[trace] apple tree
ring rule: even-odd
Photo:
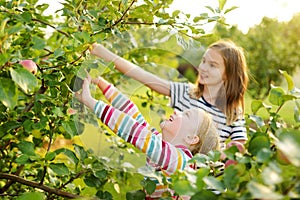
[[[103,199],[112,199],[115,191],[117,197],[124,200],[126,192],[131,190],[127,180],[134,176],[129,173],[111,168],[106,161],[100,159],[78,141],[78,136],[85,130],[85,123],[78,119],[85,108],[81,105],[76,107],[73,103],[73,92],[78,86],[76,77],[80,75],[80,69],[96,70],[101,67],[103,73],[115,83],[120,75],[115,71],[110,63],[106,63],[96,60],[89,60],[89,53],[88,49],[92,43],[97,42],[101,43],[110,38],[117,38],[121,43],[111,43],[118,52],[136,62],[144,62],[156,52],[152,50],[127,52],[136,44],[131,35],[139,29],[147,28],[157,35],[144,31],[148,38],[163,46],[163,37],[154,29],[160,27],[167,32],[173,32],[176,44],[183,46],[190,43],[187,34],[205,34],[202,28],[202,23],[224,21],[222,10],[226,1],[220,1],[220,8],[212,10],[218,12],[210,12],[201,14],[192,20],[189,14],[185,14],[178,10],[166,12],[172,0],[139,1],[135,0],[110,1],[112,0],[97,1],[67,0],[62,3],[63,7],[57,12],[52,15],[44,14],[49,4],[41,4],[36,0],[7,0],[0,2],[0,129],[0,197],[6,199],[16,198],[25,199],[49,199],[89,197],[97,197]],[[140,191],[128,193],[127,197],[141,195],[142,185],[139,183]],[[160,50],[161,58],[168,52]],[[147,92],[146,97],[152,97],[151,93]],[[143,179],[138,177],[138,183]],[[139,39],[144,39],[140,34]]]

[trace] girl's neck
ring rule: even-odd
[[[209,103],[213,105],[215,105],[216,101],[216,100],[218,97],[220,90],[220,88],[213,87],[209,87],[205,86],[203,92],[203,98]]]

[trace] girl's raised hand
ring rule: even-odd
[[[105,80],[105,79],[100,76],[94,79],[91,79],[91,82],[96,85],[102,90],[100,91],[103,91],[107,88],[110,83]]]

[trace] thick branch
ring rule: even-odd
[[[14,182],[13,180],[9,180],[1,189],[0,187],[0,194],[4,193],[5,191],[9,189],[9,188]],[[18,167],[16,172],[14,173],[16,177],[17,176],[20,174],[24,167],[24,165],[22,165]]]
[[[22,183],[20,184],[26,185],[31,187],[40,189],[46,192],[57,195],[58,196],[75,199],[76,198],[80,198],[81,196],[73,194],[57,189],[49,187],[44,185],[40,185],[39,183],[32,181],[26,180],[18,176],[10,174],[2,173],[0,173],[0,179],[6,179],[11,180],[15,182]]]

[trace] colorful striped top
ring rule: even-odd
[[[181,145],[175,146],[163,140],[160,133],[152,128],[151,128],[142,115],[135,104],[128,98],[116,89],[113,85],[109,85],[103,92],[106,98],[112,105],[109,105],[100,100],[97,103],[94,108],[94,112],[101,121],[111,129],[115,133],[126,141],[132,144],[146,154],[151,163],[150,165],[155,167],[156,169],[158,165],[162,173],[168,176],[178,170],[182,170],[191,166],[186,164],[192,157],[191,153],[185,146]],[[157,188],[162,188],[162,186],[157,186]]]

